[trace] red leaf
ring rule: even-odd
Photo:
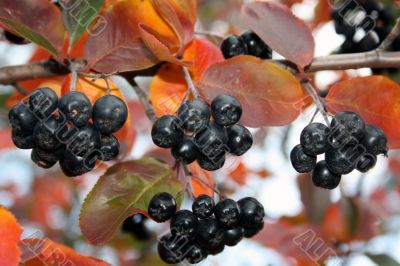
[[[20,246],[23,253],[22,258],[24,258],[24,266],[46,266],[51,265],[55,266],[64,265],[95,266],[111,266],[104,261],[91,257],[85,256],[80,255],[74,250],[68,247],[58,243],[56,243],[48,239],[37,239],[29,238],[21,241]],[[4,265],[10,265],[8,264],[1,264]]]
[[[216,63],[207,69],[199,83],[199,88],[204,96],[210,100],[222,93],[231,94],[239,99],[243,107],[243,115],[241,121],[244,125],[251,127],[276,126],[288,125],[298,117],[304,105],[304,100],[308,97],[297,79],[289,72],[272,63],[250,56],[239,56],[220,63]]]
[[[192,163],[189,167],[190,172],[196,177],[192,177],[192,184],[193,192],[196,197],[205,194],[211,196],[209,197],[214,197],[214,190],[211,188],[215,188],[216,183],[215,182],[212,172],[209,172],[202,169],[197,163]]]
[[[400,86],[386,77],[382,76],[369,76],[367,77],[359,77],[338,83],[329,89],[329,93],[326,99],[329,111],[335,113],[343,111],[352,111],[358,113],[368,124],[372,124],[380,127],[385,133],[388,139],[389,148],[394,149],[400,148],[400,134],[398,133],[400,126],[400,108],[397,106],[400,101]]]
[[[304,68],[306,66],[310,64],[314,56],[315,43],[311,32],[305,23],[293,15],[288,7],[278,3],[270,1],[266,2],[259,2],[246,3],[242,8],[242,16],[246,24],[254,31],[274,50],[289,60]]]
[[[0,16],[9,19],[22,23],[26,26],[42,35],[60,52],[64,42],[65,30],[62,21],[62,16],[60,10],[48,0],[1,0]]]
[[[4,207],[0,206],[0,236],[1,240],[0,245],[0,265],[9,266],[15,266],[19,264],[20,258],[20,250],[18,246],[19,241],[22,231],[20,226],[15,218],[12,213],[11,213]]]

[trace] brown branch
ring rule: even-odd
[[[138,97],[139,100],[145,110],[145,112],[148,118],[153,122],[155,122],[157,118],[153,107],[149,100],[149,98],[146,92],[140,87],[136,84],[132,84],[131,82],[131,85],[133,88]]]
[[[390,46],[396,39],[400,34],[400,19],[398,18],[395,25],[392,29],[390,33],[388,35],[380,45],[377,49],[378,50],[387,50]]]

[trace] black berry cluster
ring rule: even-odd
[[[152,235],[149,229],[147,228],[145,223],[147,219],[147,217],[142,214],[138,213],[126,219],[123,223],[122,228],[123,232],[130,234],[138,240],[142,241],[146,241],[151,239]]]
[[[152,219],[158,222],[165,222],[170,220],[170,233],[166,234],[159,240],[158,247],[158,251],[161,259],[167,263],[172,264],[180,263],[186,259],[190,264],[196,264],[202,261],[209,255],[216,255],[222,252],[225,246],[236,246],[244,237],[251,238],[263,229],[265,215],[263,206],[256,199],[248,197],[242,199],[237,202],[230,199],[221,200],[217,205],[212,198],[206,195],[202,195],[196,198],[192,205],[192,211],[186,210],[177,210],[175,199],[169,193],[160,193],[153,197],[148,208],[148,212]]]
[[[30,94],[25,102],[20,102],[9,111],[9,120],[12,127],[12,139],[16,147],[23,149],[32,149],[31,158],[38,166],[47,169],[55,165],[58,161],[64,173],[68,176],[77,176],[91,171],[94,167],[97,159],[108,161],[116,157],[119,153],[119,143],[117,139],[112,133],[117,132],[124,124],[127,118],[127,108],[124,102],[118,97],[111,95],[104,96],[97,100],[93,107],[88,99],[83,93],[75,91],[66,94],[59,99],[55,92],[49,88],[39,88]]]
[[[272,59],[272,51],[270,47],[266,44],[263,41],[259,36],[252,31],[248,30],[239,36],[235,35],[230,35],[224,39],[221,45],[221,50],[226,60],[227,59],[240,55],[250,55],[264,59]]]
[[[176,116],[168,115],[160,117],[154,124],[151,133],[154,144],[163,148],[172,148],[171,152],[176,160],[185,164],[189,164],[197,160],[198,164],[205,170],[212,171],[219,169],[224,165],[226,153],[228,152],[238,156],[242,155],[249,150],[253,142],[252,136],[249,130],[244,126],[237,124],[242,114],[242,108],[240,103],[235,97],[225,94],[216,97],[212,102],[210,108],[206,102],[200,99],[189,100],[181,105]],[[212,116],[213,121],[209,121]]]
[[[355,113],[351,112],[340,112],[331,121],[330,128],[320,123],[312,123],[303,129],[300,138],[300,144],[294,147],[290,155],[291,162],[294,168],[300,173],[305,173],[313,171],[312,179],[316,186],[328,189],[334,189],[339,185],[342,175],[348,174],[355,169],[363,173],[367,172],[375,166],[379,154],[387,155],[387,139],[383,131],[378,127],[371,125],[366,125],[362,118]],[[317,155],[325,154],[325,159],[317,163]]]

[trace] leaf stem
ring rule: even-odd
[[[196,88],[191,77],[189,72],[187,68],[183,66],[182,69],[182,70],[184,74],[185,79],[188,86],[188,88],[191,92],[195,98],[197,98],[199,97],[199,93]]]
[[[311,97],[312,98],[314,103],[316,104],[317,108],[322,115],[324,119],[326,124],[329,125],[330,123],[329,121],[327,112],[325,110],[324,105],[321,100],[319,96],[312,85],[310,83],[308,80],[303,80],[305,81],[302,81],[303,86]]]
[[[388,35],[376,50],[378,51],[382,51],[387,50],[390,46],[400,34],[400,19],[399,17],[396,21],[396,23]]]

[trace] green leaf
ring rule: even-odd
[[[104,175],[100,177],[97,183],[88,195],[83,204],[80,215],[80,226],[83,234],[91,244],[103,244],[110,240],[125,219],[136,213],[140,213],[147,214],[147,207],[152,197],[159,192],[167,192],[175,196],[181,189],[181,184],[170,166],[163,162],[151,157],[145,157],[141,159],[129,161],[117,164],[108,169]]]
[[[372,261],[378,265],[391,266],[400,266],[400,263],[395,260],[391,257],[385,254],[373,255],[375,254],[366,254],[366,256],[372,260]]]
[[[81,1],[77,5],[77,1],[67,1],[64,5],[63,13],[64,23],[70,36],[69,48],[72,48],[76,43],[84,32],[91,24],[98,14],[105,1],[106,0],[88,0],[86,1]]]
[[[57,56],[58,52],[56,48],[43,36],[37,32],[21,23],[4,17],[0,17],[0,22],[4,23],[7,27],[11,29],[17,33],[21,36],[40,46],[48,51],[54,55]]]

